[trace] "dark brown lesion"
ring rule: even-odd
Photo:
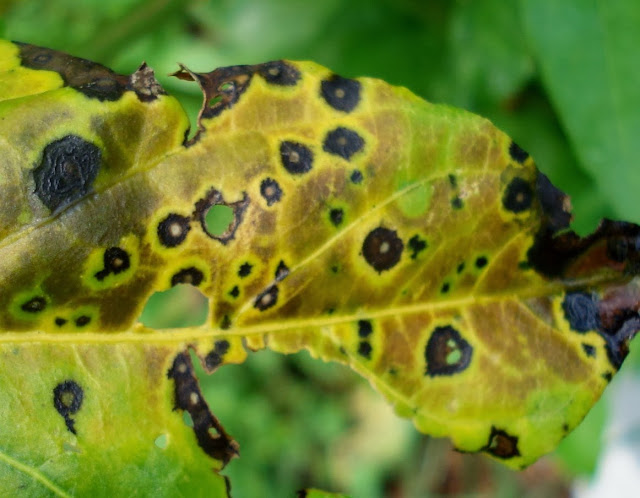
[[[112,274],[116,275],[130,269],[130,256],[125,250],[118,247],[110,247],[105,252],[103,256],[103,269],[98,272],[94,275],[97,280],[102,281],[109,275]]]
[[[238,444],[226,433],[218,420],[211,412],[204,398],[194,372],[192,363],[188,353],[184,352],[176,356],[172,366],[168,372],[167,377],[175,381],[174,388],[175,410],[187,411],[191,416],[193,423],[193,430],[199,445],[208,455],[226,465],[230,460],[238,455]]]
[[[263,78],[267,83],[279,86],[295,86],[302,76],[296,68],[284,61],[280,60],[254,65],[239,65],[219,68],[207,73],[196,73],[181,65],[181,69],[171,75],[186,81],[196,81],[202,89],[204,96],[203,105],[198,116],[199,130],[193,138],[185,142],[185,146],[190,146],[197,142],[205,129],[201,122],[204,119],[210,119],[219,115],[224,111],[234,106],[249,86],[253,78],[257,74]]]
[[[459,373],[467,369],[471,362],[473,352],[473,348],[462,336],[459,331],[449,325],[436,327],[432,332],[426,346],[424,355],[426,363],[425,375],[433,376],[451,375]]]
[[[19,54],[22,66],[32,69],[54,71],[60,75],[65,85],[74,88],[88,97],[97,99],[101,101],[118,101],[127,90],[134,91],[140,100],[146,102],[155,100],[158,96],[166,93],[155,78],[153,70],[143,63],[138,70],[130,76],[121,75],[100,64],[50,49],[18,42],[14,42],[19,48]]]
[[[203,230],[209,237],[218,241],[225,245],[230,241],[234,239],[237,230],[243,221],[244,215],[249,205],[250,200],[246,192],[243,192],[242,199],[230,203],[225,201],[222,193],[215,188],[211,188],[202,199],[197,201],[192,215],[193,219],[199,221]],[[232,209],[233,219],[224,232],[218,235],[212,234],[208,229],[206,220],[206,216],[209,209],[216,205],[223,205]]]
[[[504,430],[492,426],[491,431],[487,445],[480,450],[484,451],[500,459],[508,459],[521,456],[518,446],[518,437],[509,434]]]
[[[204,275],[202,271],[194,267],[186,267],[188,268],[183,268],[174,274],[171,278],[171,285],[172,287],[179,284],[189,284],[197,287],[201,284],[204,279]]]
[[[212,373],[216,369],[223,363],[224,357],[229,350],[230,349],[230,345],[229,341],[225,339],[215,341],[213,349],[205,356],[204,361],[204,365],[208,372],[208,373]]]

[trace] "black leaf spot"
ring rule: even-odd
[[[586,355],[590,357],[595,357],[596,355],[596,349],[594,346],[584,343],[582,343],[582,347]]]
[[[261,64],[256,67],[257,71],[268,83],[276,85],[287,86],[295,86],[302,76],[296,68],[280,60]]]
[[[250,275],[253,266],[249,263],[245,261],[240,267],[238,271],[238,276],[242,278],[246,277],[246,276]]]
[[[379,273],[392,268],[399,262],[403,251],[404,245],[401,239],[397,236],[397,232],[383,227],[378,227],[371,231],[364,240],[362,248],[362,253],[367,263],[375,269]]]
[[[229,295],[233,297],[233,298],[237,298],[239,296],[240,292],[239,287],[235,285],[229,293]]]
[[[56,317],[54,321],[57,326],[60,327],[66,324],[67,322],[67,320],[61,317]]]
[[[507,187],[502,199],[503,206],[508,210],[514,213],[519,213],[530,208],[533,200],[533,190],[528,181],[518,177],[514,177]]]
[[[189,267],[180,270],[172,276],[171,281],[171,286],[174,286],[178,284],[190,284],[196,287],[200,285],[204,278],[203,272],[194,267]]]
[[[484,268],[487,264],[488,263],[488,259],[482,255],[475,260],[475,264],[476,268],[480,269]]]
[[[274,306],[277,302],[278,294],[279,290],[276,285],[272,285],[264,291],[258,295],[253,306],[261,311],[264,311]]]
[[[100,281],[104,280],[109,274],[118,274],[130,268],[130,258],[128,253],[124,250],[118,247],[111,247],[106,250],[103,257],[103,269],[95,274],[95,278]]]
[[[78,317],[75,321],[76,326],[80,327],[84,327],[85,326],[91,322],[91,317],[90,317],[86,315],[81,315],[83,316]]]
[[[205,357],[205,365],[210,372],[221,365],[223,361],[224,356],[228,351],[230,347],[230,343],[226,339],[215,341],[213,350],[208,353]]]
[[[525,151],[516,143],[512,141],[509,147],[509,153],[512,159],[519,163],[523,163],[530,155]]]
[[[488,443],[482,450],[487,452],[500,459],[508,459],[519,456],[521,455],[518,449],[518,437],[510,435],[505,431],[492,426],[489,438]]]
[[[64,418],[66,427],[71,433],[76,434],[74,421],[71,416],[78,412],[82,406],[84,395],[83,389],[74,380],[66,380],[56,386],[53,390],[53,400],[54,406],[60,415]]]
[[[353,170],[350,177],[351,182],[355,184],[359,184],[361,183],[363,179],[363,175],[361,171],[359,170]]]
[[[343,127],[339,127],[327,133],[323,145],[323,151],[336,155],[348,160],[363,148],[365,143],[361,136],[355,131]]]
[[[311,170],[313,166],[313,153],[311,149],[301,143],[289,141],[283,141],[280,146],[280,155],[282,164],[287,171],[292,174],[302,174]]]
[[[271,178],[265,178],[261,183],[260,188],[260,192],[262,196],[267,202],[267,206],[270,206],[277,202],[279,202],[282,196],[282,191],[277,181]]]
[[[356,80],[343,78],[337,75],[332,75],[330,78],[321,82],[321,94],[325,101],[334,109],[345,112],[350,112],[355,109],[360,100],[361,83]]]
[[[282,280],[288,276],[290,271],[286,264],[281,260],[279,263],[277,268],[275,272],[275,280],[278,282],[282,281]]]
[[[432,377],[442,375],[450,375],[464,371],[470,365],[473,350],[472,346],[465,340],[462,337],[458,331],[451,326],[438,326],[432,333],[425,348],[426,374]]]
[[[452,208],[458,210],[463,208],[464,204],[462,200],[458,195],[451,200],[451,204]]]
[[[189,218],[175,213],[171,213],[158,224],[157,231],[158,237],[162,245],[166,247],[175,247],[182,243],[186,238],[188,233],[191,228]]]
[[[31,313],[37,313],[42,311],[46,308],[47,302],[45,298],[41,296],[37,296],[30,299],[26,302],[21,305],[21,309],[26,312]]]
[[[427,248],[427,244],[426,240],[422,239],[417,235],[415,235],[410,238],[408,242],[408,246],[411,251],[411,259],[416,259],[419,253]]]
[[[44,148],[42,161],[33,171],[36,194],[42,202],[52,213],[79,199],[89,193],[96,178],[101,165],[101,150],[94,144],[74,135],[70,135],[53,142]]]
[[[175,383],[174,395],[176,408],[188,412],[193,422],[193,430],[199,445],[209,456],[222,462],[223,466],[227,464],[230,459],[238,455],[238,445],[224,430],[221,424],[211,413],[198,384],[190,358],[188,353],[180,353],[175,358],[172,366],[168,373],[168,378],[173,379]],[[219,355],[222,349],[217,349]]]
[[[368,320],[359,320],[358,323],[358,336],[361,338],[365,339],[371,335],[373,331],[372,323]]]
[[[338,226],[342,223],[344,215],[344,210],[339,208],[335,208],[330,210],[329,217],[331,221],[332,224],[337,227]]]
[[[371,344],[367,341],[360,341],[358,348],[358,354],[362,356],[367,359],[370,359],[372,350],[372,348]]]

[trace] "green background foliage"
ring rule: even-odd
[[[166,76],[181,62],[196,71],[209,71],[215,67],[285,58],[314,60],[346,76],[373,76],[407,87],[428,100],[463,107],[490,118],[536,158],[540,168],[573,199],[576,231],[588,233],[602,216],[640,222],[640,175],[636,171],[640,145],[634,134],[640,129],[640,69],[636,50],[640,43],[640,3],[633,0],[455,0],[365,0],[308,2],[300,0],[188,0],[51,0],[44,2],[25,0],[0,2],[0,37],[51,47],[103,63],[120,72],[130,73],[145,59],[167,90],[179,98],[194,120],[202,98],[196,86]],[[494,496],[562,496],[574,475],[590,475],[594,471],[607,417],[607,395],[554,455],[522,473],[511,472],[478,457],[453,453],[446,442],[425,438],[393,415],[378,395],[346,368],[313,361],[305,353],[286,358],[262,351],[241,366],[227,366],[210,377],[201,376],[212,409],[241,445],[241,459],[227,466],[235,497],[286,496],[301,486],[347,491],[361,497],[414,497],[479,491]],[[166,326],[193,320],[202,309],[196,295],[151,303],[142,319],[148,324]],[[623,370],[639,374],[640,358],[638,343]]]

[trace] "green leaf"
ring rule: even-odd
[[[280,61],[197,73],[183,67],[174,76],[197,83],[205,94],[196,133],[189,139],[187,119],[176,100],[166,94],[145,64],[130,76],[119,75],[100,65],[32,45],[2,42],[0,49],[0,132],[3,160],[0,181],[6,207],[0,214],[0,348],[4,403],[2,426],[14,432],[3,450],[7,483],[68,494],[102,491],[102,479],[136,483],[136,490],[226,496],[227,482],[214,471],[202,478],[203,469],[220,470],[239,450],[208,408],[194,375],[190,352],[209,373],[226,364],[243,362],[249,351],[267,348],[286,354],[306,349],[315,357],[346,364],[362,375],[424,433],[450,437],[460,451],[483,452],[519,469],[550,451],[579,423],[622,363],[640,323],[640,226],[605,220],[591,236],[581,238],[569,230],[570,199],[552,185],[525,151],[484,118],[450,107],[429,104],[408,91],[374,79],[348,79],[312,62]],[[188,283],[209,299],[207,320],[202,326],[157,330],[135,324],[142,308],[155,293]],[[126,492],[116,481],[108,494]]]
[[[637,48],[640,43],[640,33],[637,28],[640,22],[640,4],[623,0],[570,0],[559,2],[552,0],[521,0],[524,20],[546,86],[582,164],[593,175],[616,209],[616,213],[636,220],[640,219],[640,210],[631,193],[640,190],[640,176],[636,174],[636,164],[640,151],[640,144],[634,134],[640,127],[640,69],[637,63]]]

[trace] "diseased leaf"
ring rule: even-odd
[[[284,354],[306,349],[314,356],[347,364],[364,376],[406,417],[427,434],[450,437],[460,451],[483,452],[519,469],[549,451],[577,425],[625,359],[629,341],[639,327],[639,226],[605,220],[594,234],[582,239],[569,230],[570,202],[535,166],[528,154],[485,119],[454,108],[429,104],[405,90],[373,79],[345,79],[314,63],[281,61],[195,73],[183,67],[175,76],[200,84],[205,97],[195,136],[189,140],[187,121],[177,102],[165,94],[146,65],[127,78],[97,64],[29,45],[4,42],[0,47],[2,182],[5,208],[0,216],[0,342],[4,429],[14,435],[1,445],[4,479],[14,487],[27,485],[64,494],[84,494],[97,490],[97,479],[122,481],[122,466],[134,465],[130,480],[141,489],[193,495],[226,496],[225,479],[202,469],[219,469],[237,454],[237,446],[206,406],[194,375],[189,352],[195,353],[209,373],[225,363],[242,363],[248,351],[268,347]],[[179,284],[192,284],[211,300],[207,322],[201,326],[157,331],[134,324],[149,296]],[[47,438],[43,445],[32,431],[42,426]],[[112,492],[124,493],[123,482],[114,482]],[[182,422],[187,413],[193,428]]]

